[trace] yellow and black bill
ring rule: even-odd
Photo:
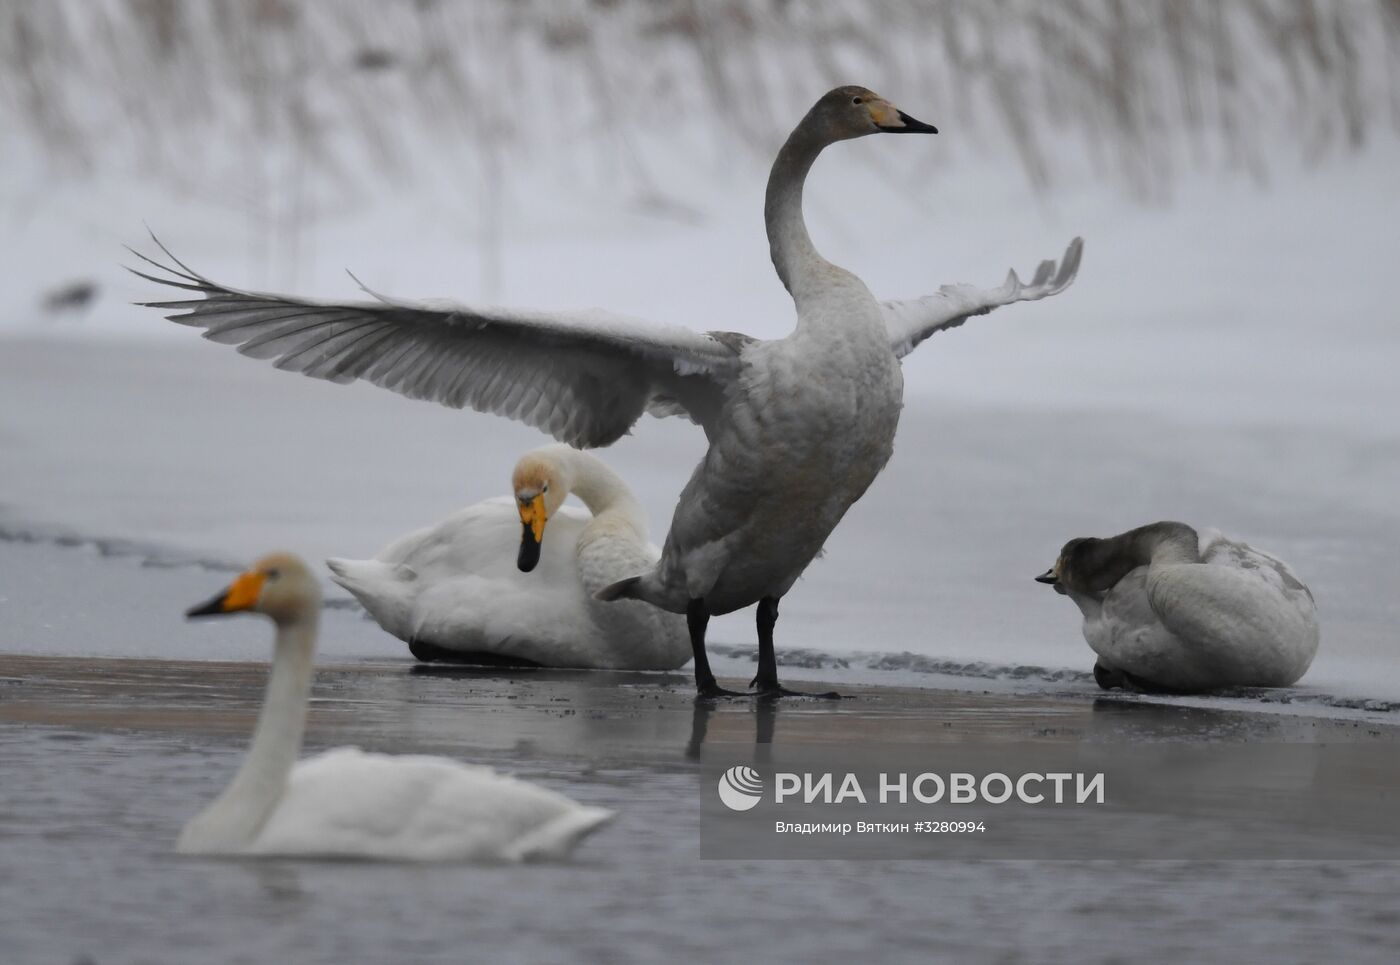
[[[265,577],[262,572],[251,571],[240,574],[224,591],[209,600],[186,611],[186,616],[190,618],[221,615],[250,610],[255,607],[261,594]]]
[[[518,568],[523,572],[530,572],[536,567],[540,559],[541,545],[547,517],[543,493],[526,499],[519,499],[519,510],[522,523],[522,537],[517,560]]]
[[[885,104],[881,104],[872,110],[876,124],[880,131],[891,133],[938,133],[938,129],[934,126],[918,120],[902,111]]]
[[[1067,595],[1068,591],[1061,579],[1059,572],[1062,564],[1058,563],[1056,565],[1039,576],[1035,577],[1035,580],[1040,583],[1050,585],[1058,594]]]

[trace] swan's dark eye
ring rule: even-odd
[[[547,493],[549,490],[549,486],[547,482],[542,485],[542,493]]]
[[[852,104],[857,106],[863,104],[863,98],[857,95],[852,98]]]
[[[278,579],[280,575],[280,571],[276,568],[265,570],[265,575],[267,579],[274,581]]]

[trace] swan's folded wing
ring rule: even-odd
[[[1014,270],[1010,271],[1005,282],[999,287],[987,289],[965,284],[943,286],[936,294],[910,300],[881,302],[881,306],[893,350],[901,358],[934,333],[961,325],[969,318],[1015,302],[1036,300],[1060,293],[1072,283],[1078,271],[1083,247],[1082,239],[1076,238],[1067,248],[1059,265],[1052,260],[1042,261],[1030,283],[1022,283]]]
[[[644,413],[685,415],[705,427],[721,405],[724,384],[738,366],[738,352],[733,342],[676,326],[665,326],[600,311],[565,313],[530,312],[390,300],[371,292],[377,302],[331,303],[231,289],[191,271],[161,245],[176,268],[135,253],[165,275],[134,272],[145,279],[192,292],[187,298],[141,304],[173,311],[170,320],[205,329],[204,338],[236,346],[241,354],[275,361],[276,367],[339,383],[362,379],[409,397],[498,414],[529,424],[577,447],[605,446],[619,439]]]

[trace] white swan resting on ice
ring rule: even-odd
[[[562,856],[613,816],[609,810],[579,805],[561,794],[480,767],[432,756],[388,756],[345,746],[298,763],[311,681],[321,595],[318,583],[301,560],[286,553],[264,557],[215,598],[188,611],[191,617],[251,611],[268,615],[276,625],[275,649],[266,694],[247,757],[232,783],[209,807],[185,825],[176,847],[181,853],[211,855],[267,855],[419,861],[511,861]]]
[[[1279,687],[1292,685],[1307,671],[1318,649],[1319,633],[1312,593],[1281,560],[1210,530],[1197,531],[1184,523],[1158,522],[1107,539],[1083,538],[1067,542],[1054,567],[1036,579],[1071,597],[1084,615],[1084,637],[1098,657],[1094,675],[1104,689],[1123,686],[1146,690],[1201,692],[1233,687]]]
[[[142,276],[190,292],[182,299],[150,304],[177,312],[170,319],[205,329],[205,337],[304,375],[341,382],[363,379],[403,394],[517,418],[577,447],[606,446],[624,435],[643,413],[685,416],[702,426],[710,445],[681,496],[659,562],[604,592],[608,599],[639,599],[688,617],[697,689],[702,695],[721,696],[705,652],[708,618],[758,603],[758,691],[781,697],[772,637],[780,599],[797,581],[851,505],[862,496],[889,459],[904,395],[900,359],[933,334],[1004,305],[1054,295],[1073,282],[1082,246],[1071,242],[1060,265],[1044,261],[1028,285],[1011,273],[1000,287],[945,286],[930,297],[879,302],[858,277],[821,257],[809,237],[802,214],[803,182],[820,152],[834,142],[881,133],[936,133],[864,87],[839,87],[825,94],[794,129],[774,162],[767,188],[764,214],[774,268],[796,304],[796,329],[786,338],[766,341],[728,332],[703,333],[598,312],[550,313],[396,301],[329,303],[237,290],[213,283],[173,258],[175,269],[152,261],[170,277]],[[848,192],[854,202],[872,186],[864,181]]]
[[[692,656],[684,619],[638,601],[610,605],[594,598],[600,589],[654,565],[660,552],[648,542],[645,512],[623,480],[596,456],[557,443],[521,457],[513,472],[514,499],[494,499],[465,508],[438,523],[398,539],[369,560],[328,559],[334,580],[352,593],[385,630],[405,641],[419,659],[590,668],[669,670],[682,666]],[[587,514],[562,505],[572,491],[590,508]]]

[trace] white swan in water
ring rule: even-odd
[[[891,454],[904,392],[899,359],[931,335],[1003,305],[1058,294],[1074,279],[1083,249],[1076,238],[1059,265],[1043,261],[1029,285],[1011,273],[1000,287],[946,286],[930,297],[879,302],[858,278],[821,257],[808,235],[802,212],[803,181],[820,152],[833,142],[880,133],[936,132],[863,87],[840,87],[822,97],[793,131],[776,158],[767,187],[765,217],[773,264],[797,306],[797,329],[784,339],[764,341],[728,332],[701,333],[597,312],[562,314],[399,302],[329,303],[241,291],[216,284],[176,261],[169,278],[143,277],[191,291],[184,299],[150,304],[177,312],[172,320],[205,329],[205,337],[303,374],[339,382],[363,379],[406,395],[513,417],[578,447],[609,445],[646,413],[685,416],[701,425],[711,445],[682,494],[659,563],[612,588],[606,597],[640,599],[688,617],[698,691],[705,695],[721,695],[705,654],[704,635],[709,617],[758,603],[759,658],[756,685],[766,695],[780,696],[772,637],[779,601],[815,557],[838,522],[881,471]]]
[[[263,705],[247,757],[230,786],[211,805],[185,826],[176,846],[181,853],[209,855],[267,855],[419,861],[511,861],[562,856],[613,816],[609,810],[579,805],[561,794],[480,767],[432,756],[388,756],[345,746],[298,763],[311,681],[321,594],[317,581],[299,559],[286,553],[264,557],[215,598],[188,611],[191,617],[251,611],[268,615],[276,625],[274,657]]]
[[[1281,560],[1208,529],[1199,533],[1184,523],[1158,522],[1107,539],[1083,538],[1067,542],[1054,567],[1036,579],[1069,596],[1084,614],[1083,636],[1098,656],[1094,677],[1105,690],[1124,685],[1145,690],[1199,692],[1234,687],[1279,687],[1293,685],[1309,669],[1320,639],[1312,593]]]
[[[615,581],[653,566],[660,552],[648,543],[645,512],[623,480],[597,457],[558,443],[530,452],[520,459],[513,472],[514,499],[494,499],[465,508],[435,525],[399,538],[369,560],[328,559],[335,581],[351,592],[385,630],[405,641],[419,659],[592,668],[668,670],[682,666],[692,656],[683,618],[636,601],[613,605],[596,600],[594,594]],[[572,491],[589,507],[591,515],[562,505]]]

